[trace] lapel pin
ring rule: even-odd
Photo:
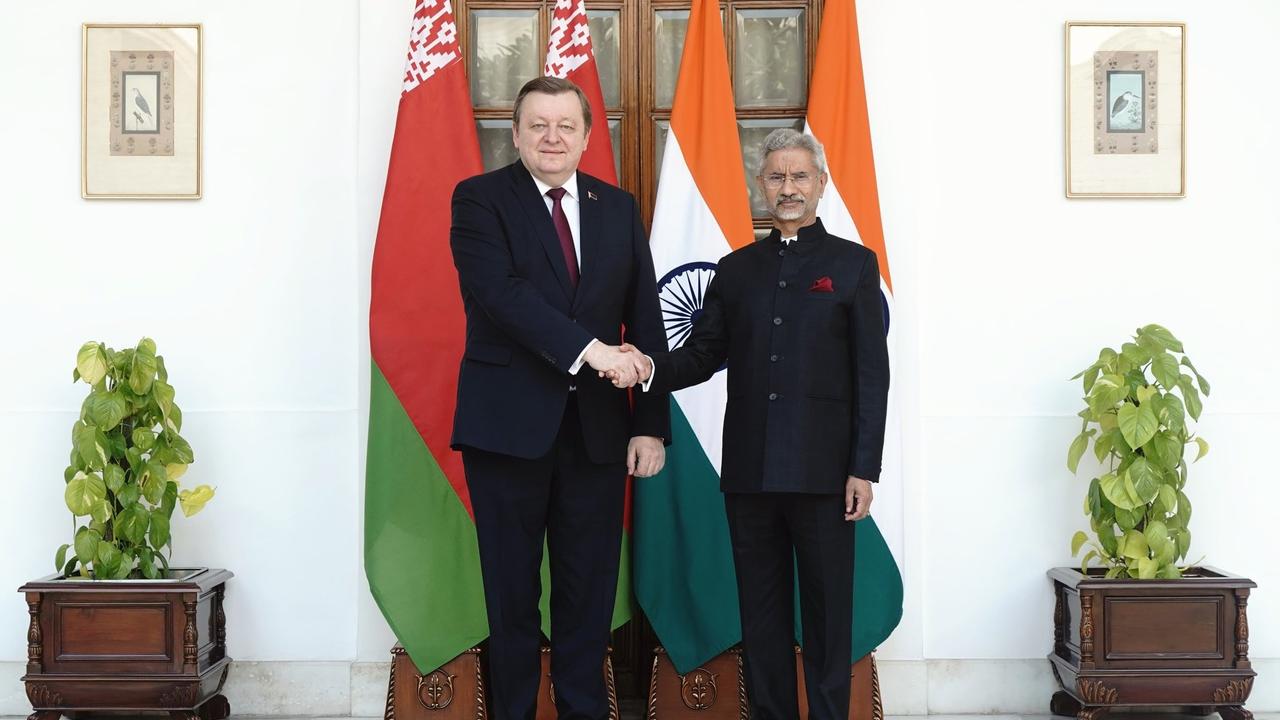
[[[597,200],[597,196],[591,191],[587,191],[587,195],[589,199],[593,200]]]

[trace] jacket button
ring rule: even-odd
[[[770,362],[777,362],[779,358],[780,357],[776,354],[772,354],[770,357]]]
[[[778,256],[781,257],[785,255],[785,250],[781,249],[778,252]]]
[[[778,287],[784,290],[787,286],[787,282],[784,280],[780,280],[778,283]]]
[[[777,393],[770,393],[768,397],[769,400],[772,401],[777,400],[779,396],[778,395]]]
[[[775,317],[773,320],[773,324],[776,326],[780,326],[781,325],[783,321],[781,317]]]

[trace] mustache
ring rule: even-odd
[[[791,194],[779,194],[775,200],[775,206],[779,206],[784,202],[794,201],[805,202],[806,200],[805,196],[801,193],[793,193]]]

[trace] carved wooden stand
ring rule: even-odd
[[[1252,714],[1244,708],[1256,675],[1248,658],[1247,598],[1255,582],[1211,568],[1202,567],[1178,580],[1107,580],[1092,572],[1087,578],[1074,568],[1055,568],[1048,573],[1055,586],[1054,649],[1048,659],[1062,689],[1051,698],[1050,711],[1057,715],[1073,715],[1082,720],[1096,720],[1113,708],[1147,706],[1174,706],[1199,715],[1218,711],[1224,720],[1251,720]]]
[[[392,649],[393,661],[389,679],[387,701],[384,716],[385,720],[487,720],[487,711],[479,648],[471,648],[439,668],[427,673],[420,673],[402,646],[398,644]],[[554,720],[557,716],[553,683],[550,674],[550,650],[543,647],[541,659],[541,681],[537,697],[536,720]],[[611,657],[606,657],[604,671],[609,702],[609,720],[619,720],[619,711]]]
[[[232,659],[226,656],[224,598],[225,582],[234,575],[221,569],[174,570],[173,580],[79,581],[50,576],[23,586],[30,616],[27,673],[22,677],[33,711],[28,720],[57,720],[62,714],[79,715],[89,712],[167,712],[175,720],[222,720],[230,715],[229,702],[220,694]]]
[[[646,720],[749,720],[750,713],[740,649],[735,648],[717,656],[707,663],[683,675],[677,673],[664,649],[659,646],[655,652]],[[849,713],[850,720],[883,720],[884,716],[874,654],[868,654],[851,666],[851,695]],[[797,662],[799,717],[808,717],[801,654],[797,647]]]

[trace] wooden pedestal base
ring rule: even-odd
[[[648,720],[749,720],[750,712],[740,650],[736,648],[717,656],[705,664],[683,675],[679,674],[662,648],[656,648],[648,704]],[[851,693],[849,713],[850,720],[883,720],[883,710],[874,655],[869,654],[851,666]],[[801,718],[808,714],[800,649],[797,649],[798,702]]]
[[[480,659],[480,648],[472,648],[442,666],[428,673],[420,673],[402,646],[398,644],[392,649],[393,659],[384,716],[385,720],[486,720],[488,716]],[[555,720],[558,714],[555,705],[554,685],[550,675],[550,651],[544,647],[541,658],[541,681],[537,697],[536,720]],[[604,672],[609,702],[609,720],[618,720],[619,713],[611,657],[606,657]]]

